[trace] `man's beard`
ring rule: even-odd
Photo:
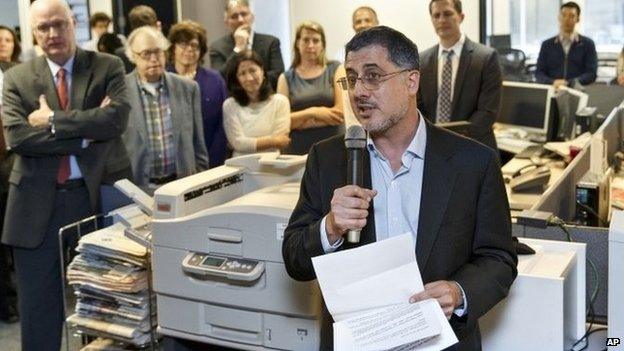
[[[400,109],[391,115],[386,119],[377,123],[371,123],[367,125],[365,129],[373,136],[377,135],[382,134],[392,127],[399,123],[403,119],[407,113],[407,104],[403,104]]]

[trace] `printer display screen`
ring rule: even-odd
[[[208,258],[207,256],[201,264],[202,266],[211,267],[218,267],[222,265],[225,261],[225,259],[221,258],[211,257],[209,256]]]

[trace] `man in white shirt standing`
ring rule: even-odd
[[[431,0],[429,6],[431,19],[440,43],[424,51],[421,56],[421,88],[419,92],[419,108],[422,113],[436,123],[444,123],[465,120],[471,123],[470,137],[496,150],[496,142],[493,134],[492,127],[499,109],[501,89],[501,72],[496,51],[481,44],[472,41],[461,31],[460,26],[464,19],[461,0]]]

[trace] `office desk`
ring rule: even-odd
[[[521,238],[522,241],[535,249],[536,255],[519,256],[518,275],[507,297],[499,303],[479,320],[482,333],[483,349],[495,351],[502,350],[508,351],[541,350],[568,350],[574,342],[585,333],[585,262],[586,244]]]
[[[547,185],[542,189],[538,189],[532,192],[513,192],[507,183],[507,179],[519,169],[523,167],[531,164],[531,160],[527,159],[523,159],[513,158],[502,167],[503,176],[506,180],[506,191],[511,210],[519,211],[525,209],[530,209],[539,202],[542,195],[547,191],[549,187],[553,186],[563,174],[565,169],[563,164],[559,161],[554,162],[549,165],[551,172],[551,176]],[[548,162],[548,159],[541,159],[542,162]]]

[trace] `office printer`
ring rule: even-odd
[[[169,183],[155,191],[152,230],[153,250],[152,263],[155,291],[157,295],[159,333],[170,336],[247,350],[318,350],[320,341],[320,317],[321,295],[316,282],[298,282],[290,278],[285,269],[281,252],[283,233],[299,195],[299,185],[304,169],[305,157],[267,153],[244,156],[229,160],[223,166]]]

